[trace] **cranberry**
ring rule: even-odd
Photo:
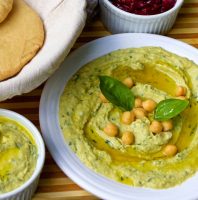
[[[127,12],[142,15],[152,15],[159,14],[165,12],[169,10],[175,5],[176,1],[177,0],[110,0],[115,6]]]
[[[165,11],[169,10],[175,5],[176,1],[172,0],[162,0],[162,5],[161,12],[167,12]]]

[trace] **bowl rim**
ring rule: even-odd
[[[185,0],[176,0],[176,2],[174,6],[170,9],[165,12],[159,14],[151,15],[140,15],[132,13],[127,12],[119,8],[118,8],[109,1],[111,0],[99,0],[99,2],[103,2],[110,8],[115,12],[117,12],[121,15],[123,15],[127,17],[132,18],[146,20],[154,19],[158,17],[160,18],[165,17],[166,17],[170,14],[174,12],[181,7],[184,1]]]
[[[33,137],[37,147],[39,153],[38,154],[37,163],[34,172],[30,178],[19,187],[9,192],[4,193],[0,194],[0,199],[9,198],[14,196],[22,192],[30,186],[36,179],[40,174],[42,170],[44,164],[45,158],[45,147],[44,142],[42,138],[40,133],[34,124],[29,120],[25,117],[13,111],[5,109],[1,109],[0,107],[0,116],[2,116],[7,118],[13,120],[22,125],[30,132],[32,137]]]

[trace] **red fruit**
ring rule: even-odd
[[[161,12],[165,12],[169,10],[175,5],[176,1],[177,0],[162,0],[162,5]]]
[[[167,11],[174,7],[176,0],[110,0],[114,5],[120,9],[124,10],[124,11],[136,14],[143,15],[152,15],[162,13]]]

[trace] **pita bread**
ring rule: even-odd
[[[13,4],[13,0],[0,0],[0,24],[3,20],[4,22],[4,20],[8,15],[12,9]]]
[[[36,12],[31,8],[22,0],[14,0],[13,7],[10,13],[6,19],[0,24],[0,80],[3,80],[13,76],[19,72],[23,67],[27,63],[31,60],[42,46],[44,39],[44,30],[42,22],[40,18]]]

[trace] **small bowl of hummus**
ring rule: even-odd
[[[40,134],[36,127],[26,118],[12,111],[0,109],[0,199],[19,199],[17,200],[26,199],[31,199],[37,187],[38,182],[45,158],[45,150],[44,143]]]

